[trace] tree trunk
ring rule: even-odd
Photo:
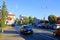
[[[2,31],[3,34],[4,29],[3,31],[3,27],[1,31]]]
[[[0,33],[4,31],[2,30],[4,29],[0,28]]]

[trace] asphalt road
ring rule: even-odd
[[[34,33],[31,35],[25,35],[21,34],[19,30],[19,26],[17,26],[10,29],[4,31],[6,32],[2,33],[7,36],[6,37],[4,40],[60,40],[60,37],[56,36],[53,36],[53,31],[55,30],[47,29],[37,28],[33,28]]]
[[[26,35],[28,36],[20,34],[20,36],[21,36],[26,40],[60,40],[60,39],[56,38],[58,37],[53,36],[52,32],[43,30],[42,29],[38,30],[39,29],[34,29],[34,34],[30,35]]]

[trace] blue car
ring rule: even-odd
[[[17,25],[15,24],[10,25],[13,27],[14,27]]]
[[[20,28],[20,32],[24,34],[32,34],[33,32],[32,26],[26,25],[25,25]]]
[[[46,24],[47,28],[54,29],[56,29],[56,24]]]
[[[35,25],[33,26],[38,28],[42,26],[41,24],[33,24]]]

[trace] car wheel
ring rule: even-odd
[[[53,32],[53,35],[56,36],[56,33]]]

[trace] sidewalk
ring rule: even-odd
[[[20,37],[18,33],[16,33],[16,31],[11,27],[6,26],[8,27],[4,28],[4,32],[2,34],[3,38],[0,40],[23,40],[25,39],[21,37],[21,35]]]

